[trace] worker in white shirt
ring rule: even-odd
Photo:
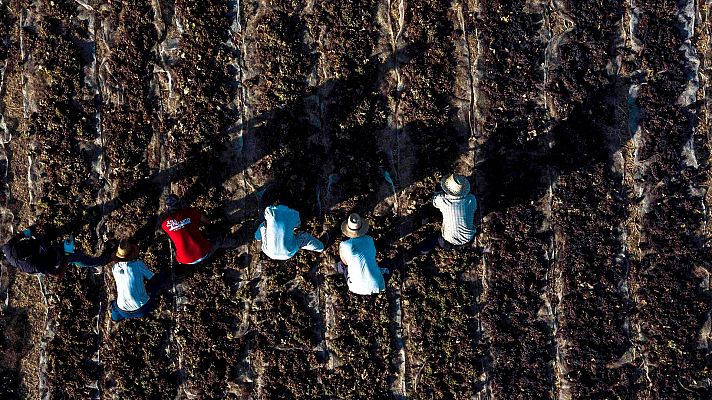
[[[310,234],[299,229],[301,223],[300,219],[299,212],[281,204],[276,204],[280,202],[281,192],[275,190],[275,204],[265,208],[263,216],[264,220],[259,226],[255,233],[255,240],[260,241],[263,253],[273,260],[286,260],[292,257],[301,249],[319,252],[324,251],[324,244],[319,240]]]
[[[466,177],[455,174],[449,174],[440,181],[442,191],[435,194],[432,201],[433,205],[440,210],[443,220],[440,234],[428,238],[420,247],[421,254],[427,254],[437,246],[446,250],[462,248],[471,243],[476,233],[476,229],[474,225],[474,216],[477,206],[476,197],[470,193],[470,184]]]
[[[116,285],[117,299],[111,303],[111,316],[113,321],[118,321],[130,318],[139,318],[148,315],[153,309],[155,302],[147,293],[144,281],[151,279],[154,275],[138,257],[139,253],[138,246],[130,240],[121,240],[113,260],[112,273]]]
[[[340,260],[335,266],[336,271],[344,275],[350,291],[357,294],[364,295],[376,294],[385,290],[384,272],[389,271],[378,266],[376,258],[376,250],[373,238],[366,234],[369,228],[369,223],[354,212],[341,225],[342,233],[351,239],[340,242],[339,249]]]

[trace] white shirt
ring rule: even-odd
[[[269,258],[277,260],[286,260],[295,255],[300,248],[294,229],[300,226],[300,218],[298,212],[283,205],[267,207],[264,212],[265,222],[262,223],[255,234],[255,239],[261,241],[262,250]]]
[[[437,193],[433,199],[433,205],[441,211],[443,217],[442,230],[441,229],[442,236],[446,241],[454,245],[460,245],[465,244],[472,240],[476,232],[474,225],[474,214],[477,207],[476,198],[471,193],[463,197],[458,197],[443,193]]]
[[[122,311],[135,311],[147,303],[149,298],[144,285],[144,279],[150,279],[154,275],[145,265],[142,261],[138,260],[127,262],[123,261],[114,263],[112,269],[112,273],[116,284],[117,296],[116,304]]]
[[[341,242],[339,246],[340,256],[347,265],[348,285],[350,291],[362,295],[368,295],[380,292],[385,289],[385,282],[381,271],[376,260],[376,248],[372,237],[366,235]]]

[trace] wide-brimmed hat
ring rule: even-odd
[[[343,234],[348,237],[353,238],[359,237],[365,235],[369,228],[369,225],[367,220],[361,218],[358,214],[354,213],[349,215],[347,220],[342,223],[341,228]]]
[[[470,184],[466,177],[460,175],[454,174],[449,174],[440,181],[441,187],[445,193],[454,196],[466,196],[470,191]]]
[[[132,260],[137,258],[139,253],[138,246],[134,243],[128,240],[121,240],[115,254],[116,259],[121,260]]]

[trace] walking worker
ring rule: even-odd
[[[465,176],[454,174],[450,174],[442,179],[440,183],[442,191],[435,194],[432,201],[434,206],[441,211],[443,218],[441,232],[437,240],[432,240],[432,245],[427,247],[426,252],[435,247],[435,241],[442,248],[448,250],[453,247],[460,248],[470,243],[474,238],[476,231],[474,224],[474,214],[477,207],[476,197],[470,193],[470,184]]]
[[[155,302],[146,291],[144,280],[150,280],[154,275],[138,257],[139,253],[138,246],[130,240],[125,239],[120,241],[119,245],[113,259],[112,274],[116,284],[117,298],[111,305],[111,317],[113,321],[119,321],[124,319],[144,317],[150,313],[155,306]]]
[[[369,295],[385,291],[385,280],[383,274],[384,270],[378,266],[376,258],[376,250],[373,238],[366,234],[369,228],[369,223],[354,212],[341,225],[342,233],[351,239],[340,242],[339,249],[340,260],[335,267],[336,271],[344,275],[351,292],[362,295]]]
[[[261,248],[264,254],[270,258],[276,260],[286,260],[291,258],[301,249],[319,252],[324,251],[324,244],[319,240],[310,234],[299,230],[301,223],[299,212],[284,205],[279,204],[266,207],[263,215],[265,219],[259,226],[255,233],[255,240],[261,242]]]
[[[166,197],[164,206],[165,214],[161,224],[163,231],[167,233],[176,248],[176,262],[183,264],[197,264],[206,259],[218,249],[234,247],[237,242],[231,238],[214,239],[213,243],[206,238],[200,228],[209,224],[209,220],[196,208],[184,208],[180,199],[175,194],[171,194]]]
[[[2,247],[4,259],[9,265],[29,274],[43,274],[55,276],[61,276],[66,264],[74,264],[80,267],[97,267],[106,263],[107,259],[103,257],[91,257],[81,252],[75,252],[73,236],[64,241],[64,245],[52,245],[41,235],[33,233],[32,229],[28,228],[14,236]]]

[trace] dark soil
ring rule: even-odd
[[[629,24],[630,2],[413,2],[357,0],[347,2],[265,1],[95,1],[45,0],[0,2],[0,69],[7,63],[4,86],[0,86],[0,113],[13,139],[2,146],[8,165],[0,163],[0,203],[5,233],[38,222],[55,240],[74,232],[81,248],[91,254],[113,249],[118,238],[136,237],[148,268],[170,278],[149,318],[111,323],[108,308],[115,296],[110,267],[97,272],[70,267],[62,280],[45,279],[48,301],[46,307],[35,278],[8,273],[12,289],[0,316],[0,398],[37,398],[43,367],[52,398],[417,399],[484,398],[710,398],[710,355],[700,336],[712,305],[701,271],[711,269],[703,237],[709,208],[703,197],[709,183],[709,139],[698,123],[705,111],[678,101],[695,70],[681,49],[685,39],[677,12],[687,3],[639,2],[641,24]],[[441,177],[455,169],[470,175],[479,205],[475,243],[459,250],[415,254],[416,245],[440,229],[440,216],[430,201]],[[353,211],[369,219],[380,262],[398,266],[382,295],[360,296],[350,293],[342,276],[333,274],[343,219]],[[239,244],[195,266],[176,266],[167,237],[158,230],[161,196],[175,192],[206,215],[208,237],[231,235]],[[252,241],[270,182],[282,187],[286,204],[300,211],[302,228],[327,242],[325,253],[302,252],[287,262],[269,261]],[[39,365],[40,338],[49,337],[46,368]],[[37,111],[24,115],[28,99],[36,99]],[[46,309],[55,335],[44,331]],[[633,84],[641,87],[636,101],[628,96]],[[633,51],[630,33],[638,39],[641,51]],[[90,86],[99,75],[99,95]],[[691,147],[697,163],[688,162]],[[701,40],[699,28],[691,45]]]
[[[483,309],[483,321],[490,341],[492,391],[505,398],[529,397],[550,399],[553,387],[553,365],[554,347],[551,327],[538,314],[547,285],[546,277],[549,266],[546,255],[552,232],[543,228],[545,216],[536,202],[547,184],[546,166],[536,158],[543,149],[534,145],[540,135],[545,135],[551,125],[547,111],[540,102],[541,93],[537,86],[545,83],[540,67],[544,61],[546,43],[536,40],[521,41],[522,37],[537,38],[543,22],[542,12],[522,12],[523,2],[481,4],[483,12],[479,24],[483,51],[480,70],[486,72],[481,81],[483,99],[486,103],[483,132],[487,140],[480,152],[484,158],[481,207],[489,216],[488,233],[491,243],[487,260],[489,280],[488,300]]]

